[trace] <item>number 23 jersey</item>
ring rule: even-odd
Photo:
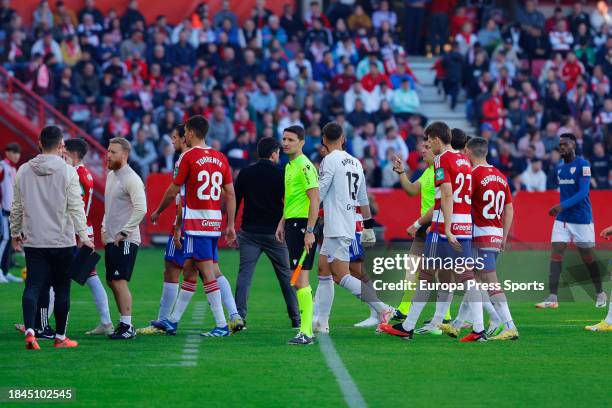
[[[233,182],[231,170],[226,157],[224,154],[209,147],[196,146],[182,154],[177,163],[173,183],[178,186],[185,186],[183,209],[183,227],[186,235],[217,237],[221,236],[222,214],[222,204],[221,197],[224,186]]]
[[[323,235],[330,238],[335,237],[355,238],[356,224],[356,210],[359,206],[368,204],[364,173],[360,162],[345,151],[335,150],[324,157],[319,170],[319,180],[320,200],[323,204],[325,216],[325,220]]]
[[[445,237],[445,222],[443,213],[441,207],[441,190],[440,186],[445,183],[451,183],[453,203],[451,226],[450,224],[452,234],[461,239],[471,239],[472,235],[471,201],[472,187],[471,165],[469,161],[462,153],[451,150],[447,150],[434,158],[434,166],[435,188],[436,194],[432,222],[431,231]]]

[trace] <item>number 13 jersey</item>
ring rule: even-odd
[[[508,183],[506,177],[496,168],[490,165],[480,165],[473,168],[472,172],[473,190],[472,199],[473,221],[474,225],[473,234],[473,239],[479,249],[486,249],[499,251],[503,237],[503,214],[505,205],[511,203],[512,199]]]
[[[343,237],[351,239],[355,239],[356,223],[356,208],[363,205],[367,205],[368,201],[364,175],[361,163],[345,151],[335,150],[323,158],[319,171],[319,180],[320,200],[323,204],[325,217],[324,229],[323,233],[324,237]]]
[[[222,214],[222,204],[221,197],[224,186],[233,182],[231,170],[226,157],[224,154],[209,147],[196,146],[182,154],[177,163],[173,183],[178,186],[185,186],[183,209],[183,227],[186,235],[216,237],[221,236]]]

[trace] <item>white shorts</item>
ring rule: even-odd
[[[321,244],[320,254],[327,256],[329,264],[336,259],[341,261],[350,262],[350,253],[349,249],[352,243],[353,243],[353,239],[342,237],[324,237],[322,245]]]
[[[568,243],[573,242],[577,247],[584,248],[591,248],[595,246],[595,239],[594,224],[573,224],[555,220],[552,231],[551,242],[555,242]]]

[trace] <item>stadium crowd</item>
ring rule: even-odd
[[[420,85],[410,68],[408,55],[431,54],[437,82],[454,109],[460,93],[466,96],[466,117],[490,143],[490,160],[512,180],[512,188],[538,191],[557,188],[557,169],[561,161],[557,147],[561,133],[575,133],[581,153],[591,161],[593,188],[604,189],[612,185],[612,138],[608,129],[612,118],[610,79],[612,75],[612,14],[603,0],[587,13],[580,1],[566,11],[557,8],[552,16],[543,16],[534,0],[527,0],[513,11],[457,0],[405,1],[401,10],[396,2],[332,0],[325,9],[313,1],[304,14],[286,4],[281,15],[272,14],[264,0],[257,0],[250,19],[240,22],[227,0],[215,14],[202,2],[187,19],[172,27],[163,15],[147,25],[136,0],[131,1],[123,16],[112,10],[105,15],[89,0],[81,10],[71,10],[60,0],[52,8],[47,0],[41,0],[28,27],[10,5],[10,0],[0,1],[0,53],[3,66],[106,146],[112,137],[125,137],[133,143],[131,164],[144,179],[151,172],[172,172],[175,157],[169,135],[176,124],[195,114],[203,114],[210,120],[209,144],[225,152],[236,172],[256,159],[256,142],[264,136],[279,136],[286,126],[301,125],[307,130],[305,152],[315,163],[320,160],[321,127],[332,119],[342,125],[349,141],[347,150],[361,160],[370,186],[394,186],[399,183],[392,169],[394,154],[406,161],[416,179],[426,167],[420,150],[427,113],[420,108]]]

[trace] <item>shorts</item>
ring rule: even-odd
[[[485,273],[490,272],[496,271],[496,263],[499,253],[498,251],[478,249],[474,248],[474,258],[476,263],[475,270]],[[478,267],[480,266],[478,261],[482,262],[482,267]]]
[[[355,241],[349,238],[343,237],[324,237],[322,247],[321,245],[320,254],[328,257],[328,262],[330,263],[336,259],[345,262],[349,262],[351,257],[350,254],[349,247],[351,247]]]
[[[184,260],[188,259],[192,259],[197,262],[213,261],[213,263],[218,262],[218,237],[198,236],[194,236],[186,235],[184,239],[184,246],[183,248]]]
[[[427,229],[432,224],[428,223],[430,224],[423,225],[418,229],[413,240],[409,251],[410,255],[419,256],[423,256],[425,247],[425,243],[427,236]]]
[[[169,236],[166,246],[165,251],[164,257],[165,261],[170,262],[181,268],[183,267],[185,261],[184,252],[184,247],[180,249],[176,247],[174,243],[173,236]],[[185,245],[184,244],[184,239],[181,239],[181,244]]]
[[[121,241],[118,246],[113,243],[105,244],[105,251],[106,280],[123,280],[130,281],[134,267],[138,250],[138,245],[127,241]]]
[[[593,223],[587,224],[576,224],[555,220],[554,223],[551,238],[551,242],[569,243],[572,242],[578,247],[583,248],[591,248],[595,246],[595,238],[594,225]]]
[[[362,262],[364,258],[364,254],[363,247],[361,243],[361,233],[356,233],[355,238],[351,243],[349,247],[350,262]]]
[[[285,220],[285,239],[289,252],[290,268],[295,269],[304,250],[304,238],[307,225],[307,218],[294,218]],[[305,257],[301,268],[308,271],[313,269],[316,248],[314,243],[312,247]]]
[[[428,258],[442,258],[440,259],[449,258],[453,259],[462,258],[472,258],[472,242],[471,238],[463,239],[457,238],[462,247],[461,251],[457,251],[451,247],[446,237],[441,236],[435,232],[428,233],[426,238],[424,255]]]

